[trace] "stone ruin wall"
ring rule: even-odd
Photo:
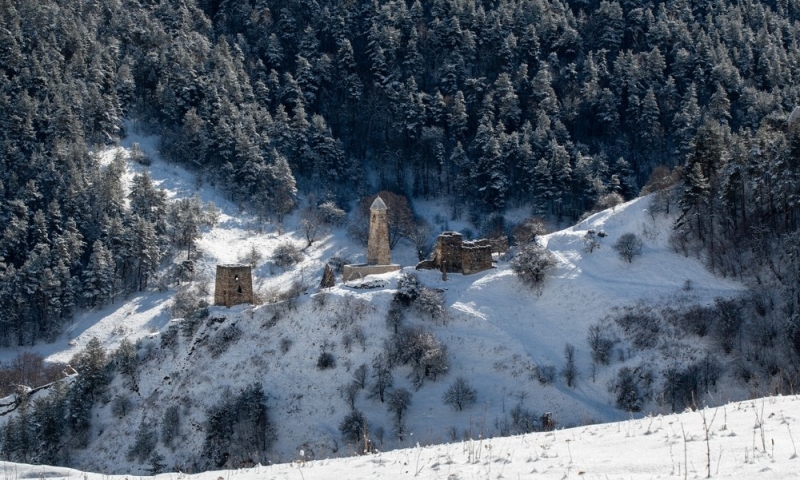
[[[347,282],[362,279],[368,275],[375,275],[397,271],[401,269],[400,265],[394,264],[388,265],[345,265],[343,270],[342,279],[343,282]]]
[[[216,272],[214,300],[215,305],[231,307],[230,306],[241,304],[253,304],[253,298],[252,274],[250,265],[218,265]]]
[[[462,246],[462,273],[466,275],[480,272],[492,268],[492,246],[486,239],[473,242],[465,242]]]
[[[492,253],[497,253],[501,254],[506,253],[509,249],[509,240],[507,236],[501,236],[488,239],[488,241],[491,245]]]
[[[508,240],[503,238],[493,239],[484,239],[468,242],[464,242],[460,233],[456,232],[443,232],[438,238],[433,258],[419,263],[416,269],[437,269],[441,270],[443,262],[447,273],[455,273],[472,274],[492,268],[492,252],[504,253],[508,248]]]
[[[435,268],[441,269],[444,261],[445,270],[450,273],[458,273],[462,271],[462,234],[455,232],[444,232],[439,236],[435,250],[434,259]]]

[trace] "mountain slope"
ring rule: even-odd
[[[521,478],[554,479],[577,478],[600,479],[705,478],[709,473],[712,478],[785,479],[796,478],[797,456],[792,429],[800,416],[800,398],[792,396],[751,400],[707,410],[629,420],[519,436],[467,441],[423,448],[415,447],[342,459],[305,461],[299,451],[295,462],[228,471],[211,471],[193,475],[179,474],[179,478],[195,480],[214,480],[219,478],[252,479],[317,479],[346,478],[352,480],[379,478],[458,479]],[[35,477],[57,479],[67,478],[104,479],[109,476],[56,467],[3,463],[4,471],[15,478]],[[168,478],[166,473],[156,478]]]
[[[374,444],[382,450],[471,438],[485,438],[519,431],[513,416],[522,411],[538,422],[547,411],[559,426],[622,420],[630,415],[615,408],[609,385],[620,366],[647,363],[659,374],[665,360],[654,352],[640,353],[621,343],[619,357],[608,367],[601,367],[594,380],[590,374],[591,360],[585,338],[588,328],[619,308],[639,302],[710,303],[715,297],[735,295],[744,289],[739,284],[712,276],[697,260],[673,253],[666,245],[671,219],[647,214],[648,198],[641,198],[594,215],[575,226],[543,237],[542,242],[554,253],[559,263],[539,296],[517,280],[505,258],[498,258],[495,269],[468,276],[453,274],[444,282],[438,271],[416,271],[422,285],[443,291],[447,319],[434,322],[408,309],[405,324],[427,327],[448,348],[449,372],[435,381],[427,379],[418,391],[410,381],[410,366],[394,369],[395,388],[406,388],[413,393],[402,441],[393,434],[393,418],[385,405],[360,390],[353,405],[366,416]],[[167,292],[149,291],[99,311],[86,312],[57,343],[34,347],[51,360],[66,361],[96,335],[110,351],[124,338],[140,340],[137,388],[119,375],[102,397],[95,412],[89,448],[72,453],[73,464],[89,470],[116,473],[145,471],[146,465],[127,459],[141,425],[158,432],[168,406],[180,405],[180,434],[173,446],[157,445],[169,468],[185,471],[200,464],[208,411],[256,381],[263,386],[277,438],[268,460],[276,462],[295,460],[302,449],[307,459],[349,455],[359,450],[342,439],[338,426],[350,409],[343,390],[360,364],[370,365],[392,337],[385,320],[400,274],[383,274],[386,287],[366,290],[340,285],[321,293],[316,288],[324,262],[333,255],[357,260],[365,253],[336,228],[304,251],[304,260],[285,271],[263,260],[254,271],[256,291],[265,299],[276,298],[297,282],[310,287],[299,297],[260,306],[213,307],[195,335],[165,340],[179,322],[168,320],[171,295],[180,287],[172,284]],[[214,265],[239,261],[254,247],[267,259],[278,244],[289,241],[303,246],[296,216],[286,220],[281,231],[254,218],[194,179],[192,174],[158,159],[154,138],[131,135],[122,146],[136,142],[155,160],[150,168],[153,179],[175,199],[198,194],[203,201],[213,200],[222,211],[218,225],[205,231],[197,244],[194,279],[188,286],[211,301]],[[456,377],[465,376],[478,393],[475,405],[457,412],[441,402],[445,391]],[[646,242],[642,256],[626,264],[610,246],[625,232],[640,233]],[[558,374],[564,363],[563,349],[568,342],[575,346],[578,377],[575,388],[568,388]],[[599,249],[587,255],[582,239],[587,229],[606,232]],[[401,244],[392,259],[413,266],[413,249]],[[326,370],[317,369],[317,359],[323,351],[333,354],[337,367]],[[743,394],[721,388],[711,403]],[[122,419],[114,404],[126,398],[130,405]],[[667,411],[659,402],[649,401],[644,409]],[[691,355],[696,341],[687,341],[689,348],[674,355]],[[129,177],[142,166],[129,162]],[[541,381],[543,371],[556,374],[548,381]],[[433,218],[438,211],[431,208],[423,213]],[[172,260],[174,266],[184,259],[180,254]],[[409,265],[402,273],[415,272]]]

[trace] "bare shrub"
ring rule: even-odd
[[[520,246],[517,253],[511,262],[512,271],[518,276],[522,282],[534,289],[537,293],[541,293],[546,278],[549,273],[557,264],[555,257],[549,250],[535,243]]]
[[[287,354],[290,349],[293,343],[294,342],[290,339],[285,337],[281,339],[279,344],[279,348],[282,354]]]
[[[428,222],[422,219],[416,221],[409,231],[408,236],[409,238],[414,244],[418,260],[421,261],[427,257],[431,251],[433,246],[433,227]]]
[[[616,341],[607,333],[607,329],[598,324],[594,324],[589,327],[587,335],[587,343],[590,348],[593,362],[602,365],[608,365],[610,362],[611,354]]]
[[[118,418],[123,418],[131,411],[133,407],[133,403],[130,398],[126,394],[122,394],[115,397],[111,404],[111,410],[112,414]]]
[[[208,345],[208,348],[212,358],[216,358],[223,354],[230,346],[238,341],[242,335],[241,329],[235,324],[231,324],[219,331],[211,340]]]
[[[359,444],[367,431],[367,421],[363,413],[354,409],[345,416],[339,426],[339,430],[345,441],[354,444]]]
[[[399,440],[403,440],[405,429],[405,419],[404,415],[411,403],[412,394],[407,390],[403,388],[397,388],[390,392],[387,398],[387,410],[394,415],[394,420],[395,432]]]
[[[475,403],[477,396],[475,388],[473,387],[465,377],[457,377],[451,385],[445,392],[443,396],[443,403],[450,406],[458,411],[462,411],[464,407],[467,407]]]
[[[170,312],[173,318],[183,318],[202,319],[208,316],[208,302],[200,298],[194,290],[187,286],[177,291],[172,298],[173,302],[170,308]]]
[[[658,317],[651,313],[642,309],[630,309],[614,319],[619,326],[630,339],[633,346],[639,349],[652,348],[656,346],[658,341],[661,330],[661,323]]]
[[[536,242],[538,236],[543,235],[546,233],[544,222],[541,218],[535,217],[530,217],[523,220],[515,226],[512,233],[514,241],[518,245],[524,245]]]
[[[638,382],[634,375],[633,371],[627,367],[622,367],[618,372],[617,376],[613,382],[610,389],[615,395],[615,401],[617,408],[631,412],[639,412],[642,408],[644,399],[640,391]]]
[[[447,346],[436,338],[432,330],[419,326],[414,326],[401,329],[398,334],[393,336],[392,341],[387,343],[387,356],[392,364],[411,365],[412,370],[409,376],[415,388],[421,388],[425,378],[435,381],[438,376],[446,373],[449,368],[449,361],[447,355]]]
[[[574,386],[577,375],[577,368],[575,362],[575,348],[571,343],[567,343],[564,350],[565,360],[565,365],[561,372],[562,376],[563,376],[568,387],[572,388]]]
[[[444,306],[444,293],[440,290],[423,287],[413,304],[415,310],[423,316],[435,321],[441,321],[444,323],[446,316],[446,312]]]
[[[545,365],[537,367],[536,372],[536,377],[540,384],[545,385],[549,385],[553,383],[555,379],[556,375],[556,367],[552,365]]]
[[[586,234],[583,236],[582,240],[584,244],[584,251],[587,253],[593,253],[594,250],[600,248],[600,244],[595,230],[588,230]]]
[[[294,265],[301,261],[303,257],[303,253],[298,246],[291,242],[284,242],[276,247],[271,258],[272,262],[279,267],[285,269]]]
[[[264,257],[260,250],[254,245],[251,245],[251,248],[243,255],[239,257],[239,262],[249,265],[254,269],[263,261]]]
[[[160,336],[160,345],[162,349],[169,349],[174,351],[177,346],[178,342],[178,338],[179,330],[178,325],[170,324],[164,332]]]
[[[720,347],[726,354],[731,353],[734,347],[741,330],[743,322],[742,311],[742,302],[731,299],[723,299],[719,298],[715,300],[714,309],[715,310],[714,337]]]
[[[318,240],[323,231],[323,222],[318,211],[308,207],[301,212],[300,219],[300,229],[306,239],[308,247],[312,246],[314,242]]]
[[[323,351],[318,357],[316,365],[318,369],[323,370],[334,368],[336,367],[336,358],[332,353]]]
[[[342,387],[342,393],[348,405],[350,406],[351,410],[355,410],[355,403],[358,397],[359,392],[361,389],[357,382],[354,381],[347,384]]]
[[[686,367],[682,367],[674,366],[667,369],[664,375],[664,387],[661,395],[665,404],[669,405],[672,411],[678,411],[682,410],[688,406],[696,406],[698,391],[699,369],[693,365]]]
[[[325,223],[332,226],[340,227],[345,223],[347,215],[345,211],[337,206],[334,202],[330,201],[322,203],[318,207],[319,218]]]
[[[681,175],[681,167],[677,167],[671,172],[667,166],[660,165],[654,169],[640,194],[642,196],[654,193],[650,206],[651,214],[660,213],[669,214],[673,200],[673,187],[680,181]]]
[[[66,365],[59,363],[46,363],[41,355],[29,352],[24,352],[15,357],[7,367],[0,368],[0,391],[4,397],[15,392],[16,386],[21,385],[32,387],[42,386],[58,379],[62,377],[62,371]]]
[[[636,234],[628,232],[622,235],[613,246],[614,250],[616,250],[621,258],[630,263],[637,256],[641,255],[643,247],[643,242]]]
[[[365,389],[367,384],[368,368],[366,364],[362,364],[354,370],[353,378],[353,382],[361,389]]]
[[[136,162],[144,166],[149,166],[152,164],[152,160],[140,147],[139,142],[134,142],[131,146],[129,154],[131,160]]]
[[[621,204],[625,201],[623,197],[618,193],[609,193],[599,197],[592,208],[592,212],[598,212],[609,208],[613,208]]]
[[[511,424],[512,431],[509,434],[522,434],[534,432],[539,428],[539,415],[536,413],[523,407],[521,403],[514,406],[510,412]]]

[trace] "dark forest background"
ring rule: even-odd
[[[781,313],[782,328],[800,352],[798,195],[800,132],[786,123],[790,112],[800,101],[800,1],[611,1],[557,0],[313,1],[0,0],[0,341],[24,345],[57,335],[78,307],[102,305],[129,291],[146,288],[169,248],[189,248],[205,216],[197,199],[169,203],[146,174],[137,175],[128,203],[121,190],[122,158],[100,167],[96,152],[125,134],[123,119],[130,119],[163,138],[162,155],[185,166],[272,222],[297,208],[297,193],[348,209],[360,197],[382,188],[417,199],[445,197],[455,218],[465,215],[480,229],[487,219],[502,226],[504,210],[521,206],[555,222],[576,220],[606,195],[659,191],[653,209],[680,211],[673,240],[676,250],[701,256],[716,273],[740,277],[780,292],[770,307]]]

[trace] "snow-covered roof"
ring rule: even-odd
[[[387,210],[387,207],[383,200],[378,196],[373,203],[370,208],[372,210]]]

